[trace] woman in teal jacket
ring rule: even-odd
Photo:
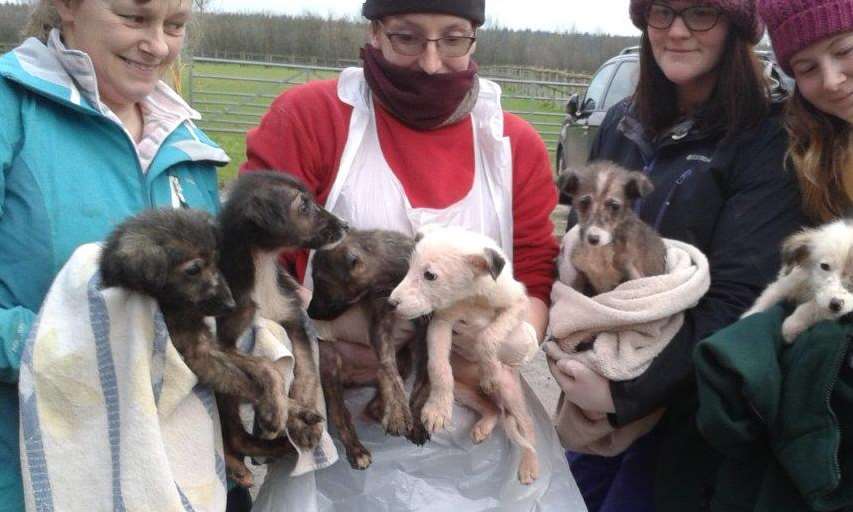
[[[17,382],[21,351],[51,281],[78,245],[100,240],[121,220],[149,207],[189,207],[215,211],[218,205],[215,165],[227,163],[227,155],[192,124],[200,116],[159,79],[180,52],[190,11],[189,1],[71,0],[56,2],[41,0],[31,25],[45,31],[0,58],[0,512],[24,510],[19,457]]]

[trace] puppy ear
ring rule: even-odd
[[[354,251],[348,250],[345,256],[346,262],[349,269],[354,271],[358,269],[363,266],[363,262],[359,254]]]
[[[429,223],[421,226],[415,236],[415,243],[418,243],[427,234],[441,230],[444,227],[439,224],[435,223]]]
[[[477,275],[484,274],[489,274],[496,281],[506,263],[503,256],[493,249],[486,247],[483,255],[474,255],[468,256],[468,260],[474,269]]]
[[[811,238],[814,232],[806,230],[790,236],[783,242],[781,253],[783,264],[789,266],[801,265],[809,256],[811,252]]]
[[[169,270],[168,256],[164,248],[154,243],[146,236],[133,233],[125,233],[118,241],[118,245],[115,252],[111,255],[109,265],[112,271],[124,276],[128,282],[123,284],[131,284],[141,290],[153,290],[160,289],[165,285]]]
[[[562,204],[571,204],[572,198],[578,191],[580,183],[580,179],[577,173],[570,169],[566,169],[559,175],[557,183],[559,194],[559,202]]]
[[[626,198],[632,201],[646,196],[653,191],[654,187],[650,179],[642,172],[634,171],[628,174],[628,178],[625,184],[624,190]]]

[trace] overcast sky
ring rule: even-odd
[[[628,14],[628,0],[486,0],[486,13],[489,23],[495,23],[501,26],[520,29],[526,28],[559,31],[597,32],[624,35],[639,35],[639,31],[631,24]],[[311,13],[323,16],[346,17],[360,17],[361,0],[211,0],[214,10],[238,12],[251,12],[264,11],[285,14],[294,14]]]

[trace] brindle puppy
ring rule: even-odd
[[[293,177],[279,172],[255,172],[241,175],[235,182],[219,216],[219,224],[223,234],[223,247],[220,265],[231,289],[236,305],[233,313],[217,318],[217,336],[225,350],[236,352],[236,340],[249,326],[257,311],[261,316],[279,323],[284,327],[292,343],[295,363],[290,395],[296,405],[288,411],[286,422],[288,433],[299,447],[310,450],[316,446],[323,431],[322,417],[317,402],[321,389],[313,329],[297,294],[298,284],[278,263],[279,254],[285,250],[310,248],[317,249],[335,244],[343,237],[348,227],[342,220],[317,205],[304,185]],[[250,481],[250,475],[242,460],[242,455],[264,456],[264,445],[258,446],[254,438],[247,436],[240,422],[237,402],[224,396],[220,402],[226,451],[226,464],[232,477],[241,482]]]
[[[580,229],[580,239],[569,256],[573,265],[597,294],[609,291],[625,281],[666,273],[666,249],[661,238],[653,229],[638,218],[633,209],[634,203],[651,192],[653,188],[651,181],[641,172],[629,171],[611,162],[596,162],[580,169],[567,171],[562,174],[559,181],[561,192],[571,198],[571,207],[576,212]],[[584,283],[576,283],[575,289],[583,289]]]
[[[251,402],[255,407],[259,423],[265,430],[276,433],[284,429],[285,399],[280,375],[268,360],[247,355],[220,351],[204,317],[228,314],[235,306],[232,295],[218,267],[217,243],[218,233],[212,217],[202,211],[165,209],[146,211],[120,224],[109,237],[101,254],[100,267],[103,286],[117,286],[148,295],[158,301],[173,344],[200,382],[210,385],[216,392]]]
[[[393,231],[373,230],[368,231],[352,231],[334,249],[317,251],[311,263],[315,290],[307,313],[316,320],[333,321],[330,330],[337,326],[346,341],[369,344],[373,347],[379,366],[375,372],[360,372],[351,359],[341,355],[334,341],[320,342],[321,377],[331,419],[338,430],[352,468],[365,469],[371,462],[371,455],[360,442],[343,399],[343,386],[366,385],[375,381],[378,386],[377,395],[367,407],[369,414],[378,417],[387,433],[394,435],[403,435],[420,446],[430,437],[420,420],[421,410],[430,391],[426,375],[425,324],[421,321],[402,319],[387,302],[390,294],[407,273],[414,242],[410,237]],[[404,387],[406,348],[410,348],[414,355],[417,375],[410,406]],[[320,323],[319,328],[324,331],[326,327]]]

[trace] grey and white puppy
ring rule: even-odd
[[[574,283],[574,288],[582,290],[588,282],[596,294],[607,292],[626,281],[666,273],[666,249],[660,236],[649,226],[637,217],[633,210],[634,203],[654,190],[651,181],[641,172],[629,171],[611,162],[602,161],[577,169],[570,169],[561,174],[558,185],[562,193],[570,197],[572,210],[576,212],[580,233],[579,241],[568,257],[586,283]]]

